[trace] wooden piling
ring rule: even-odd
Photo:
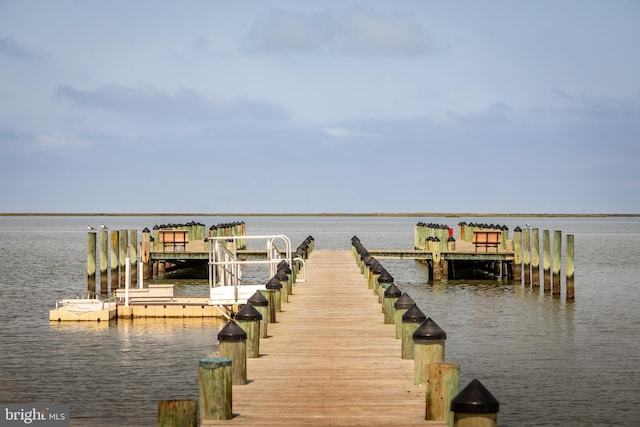
[[[551,267],[550,258],[550,235],[549,230],[543,230],[543,272],[544,292],[547,293],[551,291],[551,274],[550,265]]]
[[[141,254],[140,254],[143,265],[143,278],[146,280],[151,278],[152,272],[150,261],[151,240],[151,233],[149,229],[145,228],[142,232]]]
[[[158,407],[158,427],[174,427],[178,426],[191,427],[198,427],[198,400],[169,400],[167,401],[160,401]]]
[[[119,248],[118,256],[120,276],[120,283],[123,284],[125,283],[125,267],[128,249],[128,234],[127,230],[118,230]]]
[[[446,334],[431,318],[427,318],[417,329],[413,334],[414,348],[414,384],[427,384],[429,379],[428,374],[428,365],[435,363],[440,363],[444,362],[445,346]]]
[[[425,415],[425,420],[432,421],[444,421],[453,427],[453,414],[450,409],[451,407],[451,400],[457,395],[459,387],[459,379],[460,365],[453,363],[434,363],[429,366],[429,379],[427,387]]]
[[[527,227],[522,234],[523,239],[522,240],[523,267],[524,283],[524,287],[529,287],[531,283],[531,230]]]
[[[520,227],[516,227],[514,230],[513,247],[514,251],[513,268],[513,280],[519,283],[521,282],[522,266],[522,231]]]
[[[539,245],[539,232],[538,228],[533,228],[531,238],[531,258],[532,280],[532,287],[540,287],[540,268]]]
[[[568,234],[566,237],[566,298],[567,301],[572,301],[575,299],[574,280],[574,235]]]
[[[562,238],[562,234],[560,230],[554,230],[553,244],[552,267],[552,294],[555,296],[559,296],[561,292],[560,285],[561,287],[561,279],[560,275],[561,269],[561,258]]]
[[[132,285],[137,284],[138,274],[138,237],[136,228],[129,230],[129,255],[131,266],[131,281]]]
[[[118,287],[119,279],[118,275],[119,255],[119,234],[117,230],[112,230],[110,233],[110,256],[111,278],[111,292],[113,293]]]
[[[221,357],[213,357],[211,358],[201,358],[199,362],[199,412],[201,421],[228,420],[232,418],[232,359]]]
[[[235,321],[230,320],[218,334],[220,356],[232,360],[232,385],[242,385],[247,383],[247,355],[246,346],[247,334]]]
[[[451,410],[453,414],[453,427],[497,427],[497,414],[499,411],[499,401],[475,378],[451,400]]]
[[[247,358],[258,358],[260,354],[260,325],[262,318],[261,314],[251,303],[247,303],[236,313],[235,320],[240,327],[245,331],[247,336],[246,343]]]
[[[97,236],[95,232],[88,232],[87,260],[87,288],[89,292],[95,293],[96,287],[96,268],[97,246]]]
[[[402,316],[402,330],[401,355],[402,359],[414,359],[414,347],[413,334],[417,329],[426,319],[426,315],[414,303]]]
[[[106,230],[101,230],[99,236],[99,261],[100,283],[100,293],[104,295],[108,294],[108,235]]]

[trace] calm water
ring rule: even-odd
[[[314,235],[317,249],[349,249],[350,239],[355,233],[367,248],[409,249],[413,243],[413,226],[418,220],[456,225],[460,218],[312,218],[250,217],[246,218],[58,217],[0,217],[0,403],[36,402],[71,404],[72,425],[155,426],[158,400],[198,398],[197,359],[217,351],[216,338],[220,320],[139,320],[105,324],[49,324],[48,313],[56,299],[86,290],[86,225],[107,222],[110,228],[142,228],[160,223],[198,221],[208,225],[244,219],[249,234],[287,234],[296,247],[307,235]],[[398,286],[416,300],[420,308],[447,332],[446,360],[461,364],[461,387],[476,377],[500,400],[499,426],[574,426],[597,425],[635,426],[640,424],[640,341],[637,334],[640,327],[640,219],[614,218],[582,219],[539,218],[461,219],[501,223],[512,229],[527,222],[536,227],[575,235],[576,301],[573,305],[512,283],[494,281],[427,283],[425,267],[411,260],[380,260],[394,277]],[[206,285],[179,281],[179,293],[206,294]]]

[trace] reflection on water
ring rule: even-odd
[[[500,401],[499,426],[531,426],[637,425],[640,415],[637,404],[640,399],[640,342],[636,339],[640,325],[640,262],[640,220],[635,218],[530,218],[506,218],[499,220],[511,229],[526,222],[534,226],[576,235],[576,301],[572,304],[536,289],[526,289],[519,283],[493,280],[475,281],[453,280],[435,284],[427,281],[426,266],[411,260],[380,260],[401,290],[408,293],[424,312],[447,332],[445,360],[461,364],[461,386],[477,377]],[[168,222],[168,218],[118,217],[103,219],[76,217],[0,217],[0,264],[4,266],[0,280],[0,402],[58,402],[71,404],[72,425],[89,426],[112,425],[155,426],[158,400],[193,399],[198,397],[197,366],[199,358],[217,353],[216,336],[223,321],[216,319],[136,319],[129,321],[77,324],[48,322],[48,311],[57,299],[86,289],[86,223],[109,222],[110,228],[142,228]],[[287,234],[294,245],[313,234],[317,249],[348,249],[352,235],[357,235],[368,249],[406,249],[413,243],[413,226],[420,218],[310,218],[249,217],[236,219],[246,221],[249,234]],[[207,295],[207,280],[174,280],[178,295]],[[258,284],[264,279],[261,271],[246,270],[243,277]],[[189,218],[208,224],[228,222],[229,218]],[[452,218],[430,218],[427,222],[455,224]]]

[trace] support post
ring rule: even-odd
[[[523,264],[524,286],[526,288],[530,287],[531,281],[531,230],[527,227],[522,233],[522,242]]]
[[[559,296],[561,291],[560,287],[561,285],[561,279],[560,275],[561,269],[561,257],[562,239],[562,235],[560,230],[554,230],[553,246],[552,267],[552,294],[555,296]]]
[[[495,397],[475,378],[461,391],[451,400],[451,410],[454,415],[454,427],[497,427],[497,414],[499,411],[499,403]]]
[[[89,292],[95,293],[96,289],[96,271],[97,241],[97,236],[95,232],[90,231],[88,234],[87,259],[87,288]]]
[[[539,232],[538,228],[533,228],[531,238],[531,259],[532,281],[532,287],[536,288],[540,286],[540,267],[539,244]]]
[[[574,278],[574,235],[568,234],[566,237],[566,301],[572,301],[575,299]]]
[[[514,229],[513,250],[514,248],[513,271],[513,275],[514,281],[518,284],[520,284],[522,279],[522,229],[518,226]]]
[[[232,418],[232,362],[229,358],[217,357],[211,358],[201,358],[199,362],[199,412],[201,421],[220,420],[228,420]]]
[[[426,315],[414,304],[402,315],[402,331],[401,354],[402,359],[414,359],[414,347],[413,334],[421,323],[426,320]]]
[[[158,407],[158,427],[173,427],[177,426],[192,427],[197,427],[198,423],[198,400],[170,400],[166,401],[160,401]]]
[[[429,379],[428,374],[428,368],[431,363],[444,363],[445,346],[446,334],[431,318],[427,318],[416,330],[413,334],[414,350],[414,384],[427,384]]]
[[[543,272],[544,292],[547,293],[551,291],[551,273],[550,250],[550,234],[549,230],[543,230]]]
[[[247,334],[235,321],[230,320],[218,334],[220,356],[232,360],[232,385],[242,385],[247,383],[247,366],[246,362],[247,356],[246,346]]]
[[[426,397],[425,420],[432,421],[443,421],[447,422],[449,426],[453,426],[453,415],[451,412],[451,403],[454,396],[458,393],[459,387],[459,377],[460,365],[453,363],[434,363],[428,366],[429,373],[428,375],[429,379],[427,387]]]

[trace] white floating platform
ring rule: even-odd
[[[116,317],[116,305],[115,301],[108,301],[90,298],[73,298],[69,299],[63,299],[58,301],[56,309],[50,311],[50,321],[108,321]]]

